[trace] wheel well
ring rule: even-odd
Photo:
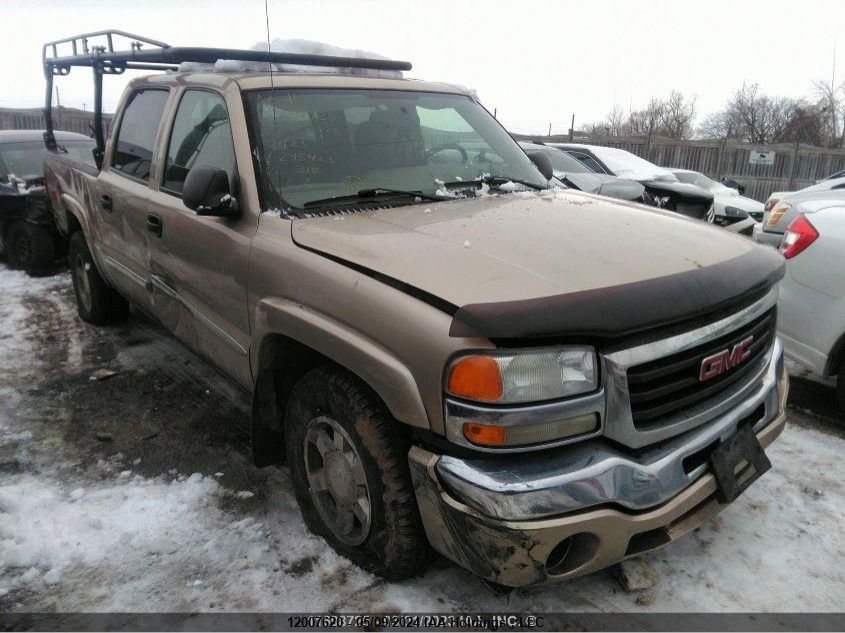
[[[66,209],[67,227],[67,240],[69,241],[73,234],[78,231],[82,231],[82,227],[77,217],[73,213]]]
[[[838,374],[839,367],[845,355],[845,334],[842,334],[836,342],[828,356],[827,365],[825,369],[825,376],[833,376]]]
[[[334,361],[309,347],[281,334],[271,334],[266,336],[262,342],[257,365],[255,389],[253,395],[251,426],[253,456],[256,465],[263,466],[284,461],[284,418],[288,399],[294,386],[308,371],[323,365],[337,365]]]

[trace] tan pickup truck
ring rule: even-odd
[[[255,458],[262,466],[287,461],[306,525],[354,563],[393,580],[423,572],[434,550],[490,581],[514,587],[570,578],[663,546],[697,526],[729,503],[770,466],[763,449],[784,429],[787,380],[775,331],[777,284],[784,268],[780,255],[743,238],[660,210],[552,187],[544,162],[534,164],[470,92],[450,85],[383,76],[410,67],[398,62],[263,53],[272,63],[317,66],[297,72],[195,68],[189,72],[168,70],[129,83],[106,143],[101,138],[97,169],[72,158],[47,136],[46,182],[57,224],[69,240],[69,260],[81,319],[104,326],[125,320],[130,302],[253,394],[252,436]],[[257,52],[133,45],[130,53],[105,47],[79,51],[62,57],[54,43],[44,49],[48,81],[75,66],[93,66],[95,79],[130,68],[170,68],[180,61],[212,63],[216,58],[260,63]]]

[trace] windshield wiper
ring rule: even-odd
[[[360,190],[355,194],[327,198],[306,202],[302,208],[311,208],[321,206],[330,206],[349,203],[357,203],[384,198],[393,198],[397,197],[418,199],[432,201],[440,201],[449,200],[452,198],[437,195],[425,194],[419,191],[410,191],[382,188],[372,188]]]
[[[535,184],[524,180],[501,176],[484,175],[476,179],[443,183],[442,186],[447,187],[461,188],[461,186],[486,184],[500,188],[504,184],[509,183],[519,184],[535,190],[543,190],[549,188],[544,186]]]

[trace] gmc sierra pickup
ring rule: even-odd
[[[79,52],[62,58],[53,43],[44,49],[48,81],[78,65],[102,74],[188,61],[211,64],[185,72],[169,70],[131,81],[123,95],[108,142],[98,140],[97,168],[75,159],[47,136],[46,184],[57,224],[69,240],[69,260],[80,317],[102,326],[126,320],[130,302],[253,394],[252,444],[259,465],[287,462],[306,525],[352,562],[393,580],[423,572],[434,550],[490,581],[515,587],[571,578],[668,544],[720,511],[770,466],[764,450],[784,428],[787,380],[776,330],[776,298],[784,267],[780,254],[715,228],[658,209],[550,187],[548,164],[534,164],[470,92],[451,85],[403,79],[404,62],[161,46],[122,52],[106,47]],[[266,62],[257,70],[214,70],[215,59]],[[297,63],[301,72],[266,71],[267,63]]]

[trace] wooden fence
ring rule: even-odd
[[[42,110],[38,108],[0,108],[0,130],[44,130],[44,120]],[[80,110],[75,108],[53,107],[53,120],[55,129],[83,134],[89,137],[93,135],[93,114],[89,111]],[[105,135],[108,135],[112,117],[109,113],[103,115]]]
[[[716,180],[730,178],[745,186],[745,195],[764,202],[773,191],[793,191],[809,186],[837,171],[845,169],[845,150],[831,150],[805,145],[788,144],[770,145],[752,145],[721,141],[679,141],[674,139],[638,137],[603,137],[584,139],[578,137],[577,132],[574,142],[615,147],[629,151],[653,163],[664,167],[689,169],[701,172]],[[750,156],[754,150],[770,150],[774,152],[774,164],[768,165],[750,163]],[[569,136],[535,137],[514,136],[522,140],[536,139],[545,142],[569,142]]]

